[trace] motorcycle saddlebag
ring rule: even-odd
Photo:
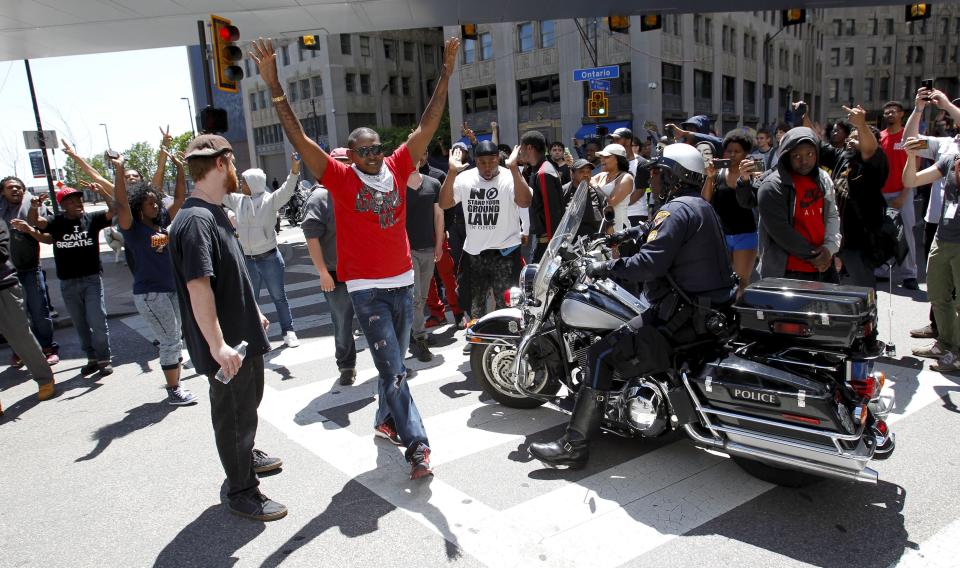
[[[741,415],[819,430],[851,432],[853,425],[844,406],[836,402],[834,386],[731,354],[722,359],[707,364],[701,373],[691,378],[691,385],[704,406],[729,414],[711,415],[711,419],[724,425],[741,428],[823,444],[824,438],[818,435],[807,435],[799,431],[756,422],[736,417]]]
[[[735,306],[739,316],[741,333],[745,338],[760,339],[780,339],[792,344],[811,345],[830,348],[851,349],[856,341],[874,336],[876,325],[877,308],[875,291],[870,288],[775,278],[766,278],[747,287],[741,299]]]

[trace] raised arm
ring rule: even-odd
[[[864,162],[870,160],[878,149],[879,144],[875,136],[867,123],[866,116],[866,112],[862,106],[858,105],[854,108],[842,107],[848,114],[848,121],[857,129],[860,143],[859,146],[860,155]]]
[[[532,204],[532,191],[526,181],[521,174],[519,166],[519,161],[520,145],[516,145],[507,160],[505,164],[511,172],[514,185],[514,200],[517,206],[525,208]]]
[[[130,229],[133,223],[133,216],[129,203],[125,180],[124,158],[121,155],[118,159],[112,160],[114,167],[115,174],[114,191],[113,197],[116,204],[116,209],[118,216],[118,223],[121,229],[126,230]]]
[[[411,156],[422,156],[425,152],[439,125],[446,103],[449,81],[455,67],[460,43],[460,38],[448,38],[445,43],[443,68],[441,74],[429,103],[425,109],[418,126],[407,140],[407,146]]]
[[[112,194],[113,190],[113,184],[105,178],[94,168],[76,153],[74,149],[65,139],[61,141],[64,153],[76,163],[87,176],[93,179],[93,181]]]
[[[930,100],[927,97],[929,93],[928,89],[921,88],[916,91],[914,108],[904,124],[903,140],[919,136],[919,128],[925,108]]]
[[[31,226],[24,220],[15,218],[11,222],[11,227],[12,229],[30,236],[39,242],[47,244],[53,244],[53,239],[52,235],[46,233],[42,233],[35,228]]]
[[[931,92],[930,99],[940,109],[945,110],[955,123],[960,123],[960,108],[953,104],[949,98],[941,91],[935,89]]]
[[[917,166],[918,146],[921,140],[916,138],[911,138],[904,141],[903,148],[908,156],[902,175],[902,181],[905,187],[915,187],[930,184],[944,176],[936,164],[923,170],[918,173]]]
[[[105,213],[107,219],[111,221],[115,213],[116,206],[116,202],[112,193],[109,192],[98,183],[95,182],[91,183],[84,182],[82,185],[88,189],[100,195],[105,201],[108,207]],[[123,178],[123,171],[121,170],[118,174],[121,180]]]
[[[451,150],[448,159],[448,173],[442,186],[438,201],[438,205],[443,209],[449,209],[456,205],[454,197],[454,183],[458,174],[467,168],[465,161],[463,150],[459,147]]]
[[[252,43],[249,55],[253,58],[260,72],[261,76],[270,90],[271,98],[285,133],[291,144],[297,151],[317,180],[322,179],[328,163],[329,155],[315,142],[306,136],[302,126],[287,100],[278,77],[276,55],[271,39],[260,38]]]
[[[170,148],[173,138],[169,133],[169,124],[165,131],[161,128],[162,139],[157,159],[157,167],[150,186],[163,194],[163,183],[165,171],[167,155],[166,150]]]
[[[174,191],[174,198],[173,202],[167,211],[170,220],[172,221],[179,211],[185,201],[186,197],[185,163],[182,155],[172,155],[171,159],[175,165],[176,169],[176,183]]]
[[[270,205],[276,212],[289,201],[293,194],[298,184],[300,169],[300,162],[295,153],[291,158],[292,165],[291,170],[283,185],[275,192],[266,195],[265,199],[269,200]]]
[[[31,198],[30,205],[27,217],[27,222],[30,226],[42,229],[46,228],[47,224],[47,221],[45,217],[39,215],[39,208],[44,199],[47,197],[47,194],[41,194]]]

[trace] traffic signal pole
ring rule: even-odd
[[[24,59],[25,68],[38,132],[38,138],[44,167],[46,174],[50,199],[55,216],[60,213],[59,206],[57,202],[50,165],[47,153],[47,146],[41,121],[29,60]]]
[[[207,107],[213,107],[213,102],[212,87],[210,71],[210,64],[205,34],[205,23],[202,19],[197,21],[199,41],[205,85],[207,97]]]

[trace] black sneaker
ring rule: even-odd
[[[421,362],[428,362],[433,360],[433,355],[430,351],[425,338],[420,338],[418,339],[412,339],[409,348],[410,352],[415,358]]]
[[[97,364],[99,371],[99,376],[104,377],[110,375],[115,371],[110,363],[111,362],[103,362]]]
[[[253,464],[255,473],[259,474],[269,472],[280,468],[283,464],[282,460],[279,458],[269,456],[264,452],[258,449],[254,448],[252,452],[253,456]]]
[[[81,375],[86,376],[92,375],[99,370],[99,366],[96,360],[92,361],[88,361],[80,370]]]
[[[258,491],[239,496],[230,500],[228,507],[229,511],[238,516],[263,522],[277,520],[286,516],[288,511],[285,506],[270,499]]]
[[[189,391],[178,385],[177,387],[166,387],[168,404],[178,406],[190,405],[197,402],[196,396]]]
[[[902,285],[903,288],[914,291],[919,290],[919,286],[916,278],[907,278],[903,280]]]
[[[356,373],[355,369],[342,369],[340,372],[340,376],[338,381],[340,385],[346,386],[353,385],[356,379]]]
[[[430,466],[430,455],[431,451],[429,447],[421,443],[411,453],[408,449],[407,461],[411,464],[410,480],[414,480],[434,475]]]

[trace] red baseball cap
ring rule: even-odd
[[[339,160],[349,160],[349,157],[347,153],[347,148],[342,147],[338,147],[333,149],[330,154],[331,158]]]
[[[56,200],[58,204],[61,204],[63,200],[71,195],[76,194],[82,194],[82,192],[74,188],[64,186],[56,192]]]

